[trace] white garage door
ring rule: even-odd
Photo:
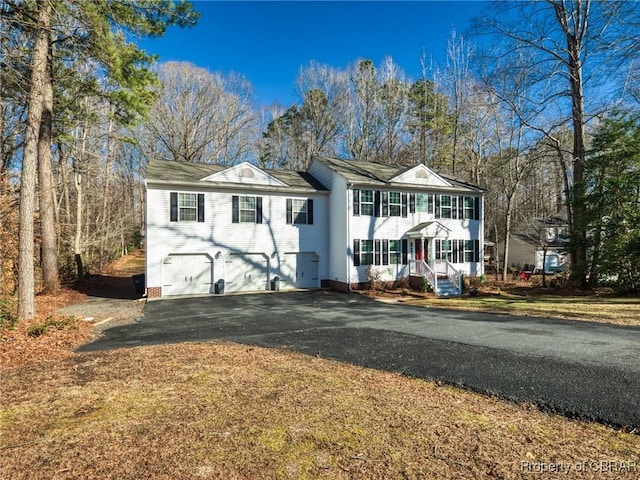
[[[266,290],[268,281],[268,260],[266,256],[262,254],[230,254],[225,261],[225,292],[232,292],[251,291]]]
[[[314,253],[285,253],[282,269],[284,277],[284,288],[319,288],[318,262],[318,256]]]
[[[208,255],[200,254],[187,255],[181,254],[176,255],[171,255],[164,261],[163,276],[163,295],[182,295],[203,294],[212,293],[212,260]]]

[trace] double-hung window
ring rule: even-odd
[[[374,240],[360,240],[360,265],[373,265],[374,261]]]
[[[360,214],[363,215],[374,216],[374,195],[372,190],[360,190]]]
[[[234,195],[232,198],[232,223],[262,223],[262,197],[252,196],[240,196]]]
[[[389,216],[395,216],[399,217],[402,213],[402,198],[400,192],[389,192],[388,196],[389,206]]]
[[[447,260],[452,261],[453,251],[453,246],[451,240],[444,240],[436,239],[436,260]]]
[[[450,195],[440,195],[440,218],[447,219],[452,218],[452,201]]]
[[[475,249],[475,244],[474,240],[465,240],[464,243],[464,261],[467,262],[474,262],[476,258]]]
[[[176,192],[170,192],[170,221],[175,222],[204,222],[204,194]]]
[[[389,264],[393,265],[398,264],[402,264],[402,240],[389,240]]]
[[[472,220],[475,219],[475,197],[465,196],[463,202],[464,200],[463,218]]]
[[[294,198],[286,200],[286,223],[295,225],[306,224],[313,224],[313,199],[298,199]]]

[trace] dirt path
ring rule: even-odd
[[[132,280],[132,275],[144,273],[144,251],[137,251],[118,260],[106,268],[103,273],[86,278],[78,287],[79,291],[87,295],[86,299],[80,303],[70,305],[58,311],[59,314],[76,316],[93,322],[97,333],[107,328],[132,322],[141,317],[146,298],[137,293]]]

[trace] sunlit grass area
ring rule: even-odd
[[[80,355],[45,364],[39,364],[3,373],[3,398],[0,416],[0,468],[4,478],[19,479],[228,479],[350,479],[419,479],[531,478],[530,467],[563,463],[570,469],[566,478],[602,478],[601,464],[616,466],[616,478],[637,478],[640,436],[541,412],[529,405],[519,405],[434,383],[294,353],[230,344],[191,344],[146,347]]]
[[[505,293],[488,295],[481,293],[477,296],[467,296],[447,299],[431,298],[407,298],[402,301],[409,304],[500,313],[522,315],[541,316],[626,325],[640,325],[640,298],[610,297],[563,296],[559,295],[518,295]]]

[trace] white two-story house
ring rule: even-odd
[[[391,281],[412,275],[425,277],[435,290],[448,278],[458,290],[461,274],[482,274],[483,224],[483,192],[480,188],[438,175],[423,165],[407,167],[317,157],[306,172],[261,169],[248,163],[226,168],[222,166],[161,161],[151,161],[147,167],[146,190],[146,282],[148,298],[196,294],[210,294],[261,290],[329,287],[345,289],[368,280],[367,269],[375,269],[381,280]]]

